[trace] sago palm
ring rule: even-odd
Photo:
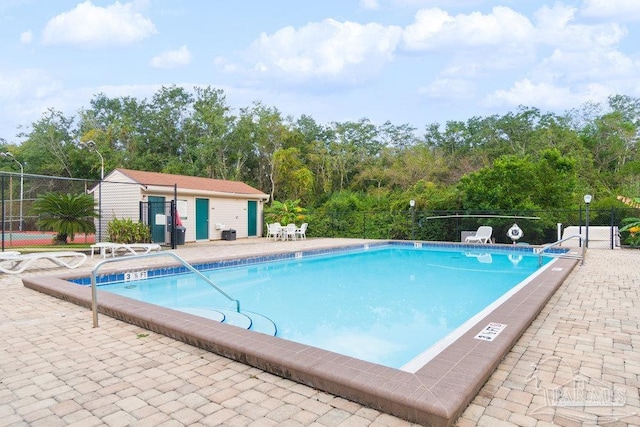
[[[37,225],[43,229],[48,230],[55,231],[57,234],[55,238],[56,243],[61,243],[66,244],[68,236],[72,242],[76,233],[91,233],[95,232],[94,218],[99,216],[96,211],[94,199],[91,195],[81,194],[76,195],[55,193],[51,192],[46,194],[33,202],[33,212],[39,216]]]

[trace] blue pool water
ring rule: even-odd
[[[277,326],[277,336],[387,366],[399,368],[437,342],[529,276],[538,269],[538,257],[530,253],[516,252],[464,251],[390,246],[326,256],[310,257],[206,271],[202,272],[241,304],[241,309],[259,313],[273,320]],[[190,273],[168,277],[154,278],[141,281],[101,285],[100,289],[171,308],[213,309],[223,307],[230,308],[229,302],[202,280]]]

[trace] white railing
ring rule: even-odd
[[[538,262],[540,267],[542,264],[542,257],[546,256],[559,258],[580,259],[583,266],[586,250],[585,238],[579,234],[575,234],[564,238],[555,242],[548,244],[542,247],[537,250],[538,256]],[[581,253],[579,254],[575,252],[546,252],[550,249],[557,246],[566,241],[570,240],[576,238],[580,240]]]

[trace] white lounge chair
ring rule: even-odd
[[[98,249],[102,258],[106,258],[110,254],[112,258],[119,252],[125,252],[125,254],[137,255],[149,253],[152,251],[160,251],[162,247],[158,244],[146,243],[136,243],[128,244],[108,242],[100,242],[90,246],[91,250],[91,256],[92,258]]]
[[[479,253],[465,252],[465,256],[470,257],[476,258],[480,263],[486,264],[490,264],[493,262],[492,259],[492,255],[489,253]]]
[[[158,244],[148,243],[133,243],[129,244],[121,244],[115,248],[115,251],[123,251],[127,254],[135,255],[146,254],[150,253],[152,251],[160,251],[162,247]]]
[[[0,253],[0,271],[11,274],[17,274],[22,272],[33,264],[41,260],[47,260],[58,266],[73,269],[80,266],[86,261],[87,257],[84,253],[69,251],[58,251],[56,252],[38,252],[27,254],[22,254],[18,252],[4,252]]]
[[[474,236],[467,236],[465,239],[465,243],[477,243],[486,244],[491,243],[492,230],[492,226],[480,226],[476,232]]]

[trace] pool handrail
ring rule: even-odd
[[[236,311],[240,313],[240,304],[239,300],[233,298],[207,277],[185,260],[173,252],[169,251],[162,252],[136,255],[117,258],[112,258],[106,259],[96,264],[92,270],[91,275],[93,326],[94,328],[98,327],[97,285],[97,272],[103,265],[121,261],[129,261],[133,259],[138,259],[163,256],[169,256],[173,258],[197,276],[202,279],[229,300],[235,303]]]
[[[546,245],[542,247],[537,250],[538,256],[538,263],[540,267],[542,264],[542,256],[550,256],[555,257],[566,258],[581,259],[581,265],[585,264],[584,263],[585,253],[586,249],[585,238],[580,234],[574,234],[561,239],[555,242]],[[560,244],[574,238],[578,238],[580,241],[580,245],[582,249],[580,256],[574,253],[546,253],[547,250],[552,248]]]

